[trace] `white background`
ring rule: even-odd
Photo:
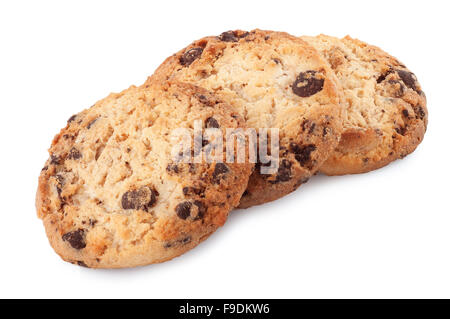
[[[0,297],[61,297],[231,298],[402,297],[450,297],[449,134],[450,126],[449,43],[447,33],[450,28],[448,1],[230,1],[103,1],[74,1],[70,4],[60,1],[1,1],[0,10],[1,175],[0,228]],[[141,84],[165,58],[198,38],[237,28],[248,30],[255,28],[285,31],[295,35],[324,33],[341,37],[348,34],[381,47],[401,60],[417,75],[427,95],[430,114],[428,130],[424,141],[413,155],[377,171],[362,175],[335,177],[318,176],[292,194],[272,203],[233,213],[225,226],[199,247],[170,262],[135,269],[115,270],[98,270],[86,269],[62,262],[49,246],[41,221],[35,216],[34,199],[38,175],[48,155],[46,151],[53,137],[71,116],[112,92],[118,92],[132,84]]]

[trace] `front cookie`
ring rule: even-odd
[[[264,128],[277,129],[279,133],[279,153],[276,157],[272,145],[267,146],[270,154],[277,163],[278,170],[266,175],[262,170],[266,164],[260,157],[239,207],[244,208],[274,200],[291,192],[313,175],[329,156],[337,145],[341,131],[341,107],[334,73],[316,51],[304,41],[285,33],[268,31],[255,30],[250,32],[238,31],[223,32],[219,37],[206,37],[195,42],[166,60],[156,71],[150,82],[156,79],[173,79],[195,84],[215,92],[228,101],[244,118],[248,127],[258,129]]]
[[[193,121],[202,121],[203,125],[213,122],[218,130],[240,127],[243,122],[227,105],[203,89],[191,85],[154,83],[148,86],[132,87],[118,94],[112,94],[90,108],[70,118],[67,125],[54,139],[49,151],[50,157],[40,175],[36,203],[38,215],[43,220],[49,240],[55,250],[64,260],[83,266],[95,268],[111,268],[130,267],[166,261],[181,254],[197,245],[224,223],[230,210],[238,204],[251,172],[251,164],[208,162],[196,163],[180,161],[173,157],[173,148],[180,141],[171,139],[173,130],[180,128],[192,130]]]

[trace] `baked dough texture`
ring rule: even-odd
[[[180,162],[172,157],[173,147],[179,142],[172,139],[172,130],[178,128],[192,129],[195,120],[201,120],[205,126],[212,121],[219,130],[241,127],[244,122],[228,105],[205,90],[191,85],[178,83],[160,84],[155,82],[151,85],[132,87],[117,94],[111,94],[88,109],[70,118],[65,128],[55,137],[49,150],[50,156],[40,175],[36,201],[38,216],[42,219],[51,245],[64,260],[83,266],[94,268],[116,268],[137,266],[166,261],[183,253],[194,247],[224,224],[231,209],[238,204],[254,165],[249,163],[222,163],[218,161],[197,163]]]

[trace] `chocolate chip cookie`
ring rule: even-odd
[[[195,84],[212,91],[230,103],[244,118],[248,127],[255,128],[274,128],[279,130],[279,157],[271,158],[277,162],[278,170],[270,174],[262,173],[261,169],[267,164],[260,157],[239,206],[243,208],[274,200],[293,191],[318,170],[337,146],[341,131],[342,112],[335,74],[317,51],[304,41],[286,33],[256,30],[248,32],[238,30],[225,32],[219,35],[202,38],[167,59],[148,81],[159,80],[177,80]],[[268,144],[269,156],[275,157],[273,150]]]
[[[339,79],[343,91],[346,113],[343,124],[344,128],[341,140],[335,152],[324,164],[320,170],[329,175],[337,175],[367,172],[384,166],[397,159],[402,158],[414,151],[423,139],[426,130],[428,113],[426,105],[426,97],[415,75],[396,59],[379,48],[349,37],[339,39],[324,35],[314,37],[301,37],[315,47],[329,63]]]
[[[42,219],[50,242],[56,252],[66,261],[83,266],[95,268],[111,268],[130,267],[166,261],[187,251],[205,239],[226,221],[229,211],[238,204],[254,165],[249,163],[224,163],[217,160],[199,163],[178,160],[175,146],[182,143],[172,133],[174,129],[184,128],[191,132],[195,121],[200,120],[204,127],[213,125],[216,130],[223,131],[227,128],[239,128],[244,122],[228,105],[204,89],[187,84],[161,84],[155,82],[150,85],[129,88],[118,94],[111,94],[88,109],[70,118],[66,126],[54,139],[49,151],[50,156],[40,175],[36,201],[38,216]],[[208,145],[209,141],[202,140],[202,146]]]

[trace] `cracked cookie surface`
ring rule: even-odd
[[[239,207],[243,208],[274,200],[293,191],[315,173],[337,146],[341,131],[341,107],[336,83],[337,79],[325,60],[307,43],[286,33],[257,30],[246,32],[238,30],[225,32],[216,37],[206,37],[194,42],[190,45],[167,59],[148,81],[159,80],[177,80],[198,85],[214,92],[230,103],[244,118],[248,127],[255,128],[279,128],[279,149],[278,172],[273,174],[261,174],[260,170],[261,162],[257,163]]]
[[[328,175],[337,175],[367,172],[384,166],[397,159],[402,158],[414,151],[423,139],[426,130],[428,114],[426,103],[426,98],[415,75],[396,59],[380,49],[348,36],[340,39],[324,35],[314,37],[301,37],[315,47],[329,63],[339,79],[344,95],[343,103],[345,104],[344,129],[340,142],[335,152],[319,170]]]
[[[154,83],[139,87],[132,87],[117,94],[111,94],[88,109],[70,118],[65,128],[55,137],[49,150],[50,156],[40,175],[36,201],[38,216],[42,219],[51,245],[64,260],[83,266],[95,268],[115,268],[139,266],[168,260],[181,254],[194,247],[225,223],[229,211],[238,204],[252,170],[252,163],[234,164],[214,162],[206,163],[187,163],[173,160],[173,146],[180,141],[172,139],[172,130],[186,127],[191,133],[195,119],[212,124],[219,130],[242,127],[243,121],[228,105],[205,90],[191,85],[178,83],[164,84]]]

